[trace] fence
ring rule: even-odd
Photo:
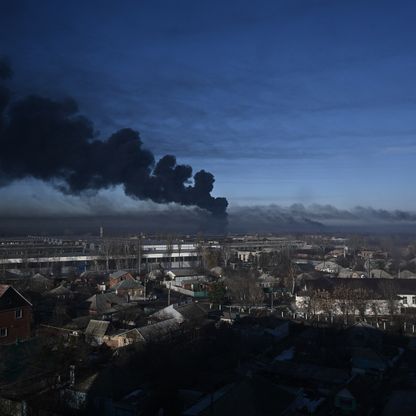
[[[372,316],[363,318],[355,315],[344,316],[319,314],[315,315],[309,314],[301,314],[289,311],[282,311],[278,314],[283,318],[290,319],[296,321],[320,325],[349,326],[361,322],[365,323],[373,327],[384,331],[395,332],[408,335],[416,335],[416,320],[410,320],[400,315],[372,317]]]
[[[376,328],[385,331],[400,333],[404,335],[416,335],[416,319],[401,315],[381,316],[376,317],[372,316],[368,316],[363,318],[356,315],[350,315],[346,316],[338,315],[314,314],[301,313],[292,311],[288,308],[284,310],[280,310],[264,306],[230,305],[220,305],[219,309],[225,311],[252,314],[258,313],[260,311],[265,311],[276,316],[298,322],[302,322],[320,326],[331,325],[340,327],[344,327],[352,325],[356,323],[363,322]]]

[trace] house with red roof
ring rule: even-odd
[[[32,310],[32,305],[26,298],[10,285],[0,285],[0,345],[12,344],[18,341],[30,338],[31,332]]]

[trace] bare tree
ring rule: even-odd
[[[383,280],[385,281],[380,282],[380,286],[382,293],[383,299],[386,301],[388,312],[392,317],[396,312],[397,314],[398,304],[398,299],[396,287],[393,281]]]
[[[183,265],[182,252],[182,241],[178,239],[177,244],[178,253],[179,265],[180,269]]]
[[[354,290],[345,284],[341,284],[336,287],[333,292],[334,299],[336,300],[336,305],[339,309],[347,322],[348,322],[349,316],[355,314],[354,295]]]
[[[135,248],[136,260],[136,270],[137,268],[139,275],[141,272],[141,267],[143,250],[142,245],[142,237],[140,234],[137,239]]]
[[[105,271],[109,273],[110,267],[110,260],[111,258],[114,254],[114,248],[115,250],[114,244],[111,240],[107,239],[102,241],[101,246],[101,251],[104,256],[105,262]]]
[[[303,302],[301,306],[302,311],[310,315],[315,315],[324,314],[329,315],[334,312],[334,303],[330,293],[325,290],[310,290],[303,298]]]
[[[287,272],[287,273],[283,279],[283,283],[285,287],[289,290],[291,295],[293,295],[295,290],[297,271],[297,267],[291,260],[288,265]]]
[[[352,301],[354,309],[355,310],[357,310],[361,319],[364,319],[367,309],[369,305],[371,294],[367,289],[363,288],[358,288],[353,290],[352,295]]]
[[[228,243],[226,242],[222,245],[221,252],[222,260],[225,268],[228,268],[228,266],[232,256],[232,251]]]
[[[170,268],[172,268],[172,256],[174,249],[174,236],[172,235],[167,235],[166,238],[166,250],[168,258],[168,263]]]
[[[320,290],[316,292],[315,291],[314,301],[316,310],[323,313],[327,315],[331,315],[333,311],[333,307],[334,303],[330,293],[328,291],[324,290]]]
[[[204,238],[202,234],[200,233],[198,233],[196,237],[196,249],[197,255],[199,259],[199,268],[203,268],[203,260],[202,256],[204,247]]]
[[[260,287],[254,274],[250,271],[251,272],[241,272],[234,276],[227,279],[227,288],[230,296],[233,301],[242,305],[247,306],[252,306],[261,304],[264,300],[264,293],[261,287]]]
[[[369,306],[373,315],[377,318],[380,312],[380,306],[376,299],[373,299],[369,304]]]
[[[202,266],[204,270],[210,270],[214,267],[218,266],[220,262],[220,258],[221,254],[218,250],[208,247],[207,247],[202,250]]]
[[[302,308],[305,313],[309,315],[316,315],[320,312],[319,307],[318,291],[312,291],[308,294],[309,295],[304,297],[304,302],[303,300]]]

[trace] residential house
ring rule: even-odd
[[[199,274],[195,269],[189,268],[182,268],[178,269],[171,269],[166,272],[166,276],[170,278],[171,280],[175,280],[177,278],[194,278],[198,276],[199,276]]]
[[[259,276],[259,286],[263,288],[264,289],[270,289],[274,287],[279,281],[278,279],[274,277],[267,273],[264,273]]]
[[[370,269],[369,276],[371,278],[378,278],[387,279],[391,279],[394,277],[387,272],[381,269]]]
[[[219,266],[214,266],[216,267],[211,268],[209,274],[214,277],[217,278],[221,278],[223,274],[223,268]]]
[[[209,280],[207,276],[203,275],[199,275],[195,272],[186,272],[180,271],[183,273],[168,271],[167,275],[170,279],[163,282],[166,287],[177,292],[196,298],[203,298],[208,296],[208,292]]]
[[[38,293],[43,293],[53,289],[54,285],[53,280],[38,273],[31,277],[27,280],[27,290]]]
[[[403,308],[416,307],[416,279],[375,279],[367,278],[363,279],[347,278],[324,278],[311,280],[304,280],[296,290],[295,301],[298,313],[313,313],[315,314],[330,313],[334,315],[340,315],[345,312],[345,308],[348,307],[348,314],[353,315],[358,315],[364,313],[364,315],[388,315],[392,313],[398,314]],[[324,309],[321,303],[317,302],[317,295],[325,293],[324,292],[328,294],[331,300],[331,306],[330,311]],[[356,298],[349,296],[354,292],[360,294],[360,298]]]
[[[357,409],[357,401],[348,388],[344,387],[336,394],[334,400],[334,404],[336,408],[340,409],[343,414],[355,413]]]
[[[0,344],[10,344],[30,338],[31,332],[32,310],[32,304],[21,294],[11,286],[7,285],[0,285]]]
[[[350,277],[353,278],[365,278],[367,277],[366,272],[362,271],[353,271]]]
[[[146,397],[145,390],[138,388],[131,389],[131,384],[123,371],[108,371],[104,370],[83,376],[74,373],[71,381],[69,385],[59,391],[62,414],[80,414],[114,416],[137,416],[143,414],[144,402]]]
[[[369,348],[354,348],[352,354],[351,361],[353,374],[366,374],[377,375],[382,373],[388,369],[389,363],[387,359],[381,354]]]
[[[337,263],[330,261],[325,261],[315,266],[315,270],[326,273],[330,273],[335,274],[339,273],[339,272],[341,268]]]
[[[337,248],[330,251],[327,255],[327,256],[335,258],[340,257],[345,257],[348,249],[346,248],[348,247],[344,247],[342,248]]]
[[[65,300],[73,299],[75,295],[74,292],[63,284],[62,284],[46,293],[48,294],[46,295],[60,299]]]
[[[260,251],[237,251],[237,256],[239,260],[246,263],[251,261],[260,256],[262,252]]]
[[[209,310],[203,305],[199,303],[192,302],[180,305],[170,305],[151,315],[151,319],[164,320],[173,318],[182,323],[186,321],[191,322],[202,322],[207,319]]]
[[[358,375],[354,375],[349,381],[349,382],[336,393],[334,399],[334,406],[343,414],[347,415],[366,414],[365,410],[367,406],[373,398],[373,390],[366,379]]]
[[[399,278],[401,279],[393,279],[392,281],[397,289],[397,294],[400,300],[400,308],[416,308],[416,279],[408,278],[410,279]]]
[[[114,293],[99,293],[101,294],[96,294],[86,300],[88,306],[89,314],[92,315],[102,316],[102,315],[111,313],[117,311],[117,306],[121,306],[127,303],[123,298],[118,296]]]
[[[135,280],[133,276],[128,272],[123,270],[121,270],[110,274],[109,277],[109,287],[111,288],[117,284],[124,280]]]
[[[343,342],[344,345],[353,348],[371,348],[377,351],[381,351],[383,342],[383,332],[379,329],[365,322],[358,322],[347,328],[344,341]]]
[[[145,287],[137,280],[125,279],[127,280],[122,280],[116,284],[111,287],[111,291],[113,291],[119,296],[124,298],[128,301],[132,301],[143,300],[145,295]]]
[[[86,342],[92,345],[100,345],[103,343],[103,339],[105,335],[110,324],[110,321],[104,321],[91,319],[88,324],[85,330],[85,338]]]
[[[111,325],[109,321],[94,320],[92,319],[85,330],[85,338],[86,342],[92,345],[100,345],[104,344],[113,349],[128,346],[142,338],[136,328],[132,329],[123,329],[115,331],[111,329]]]
[[[408,270],[399,270],[398,276],[397,276],[398,278],[411,279],[416,279],[416,273],[412,272]]]
[[[231,310],[231,307],[230,310],[224,310],[221,315],[220,320],[221,322],[226,323],[231,325],[243,318],[249,316],[247,313],[243,313],[238,310]]]
[[[150,324],[146,326],[137,329],[143,342],[156,341],[160,341],[169,338],[173,338],[181,334],[185,331],[199,329],[207,325],[212,324],[212,320],[208,318],[209,309],[198,303],[188,303],[181,305],[170,305],[151,315],[149,320]]]
[[[336,277],[341,278],[351,278],[353,270],[349,268],[341,268],[339,271],[338,276]]]
[[[171,318],[165,320],[141,327],[135,329],[138,335],[138,342],[148,343],[151,342],[159,342],[166,341],[172,339],[181,334],[181,328],[182,322],[175,318]]]

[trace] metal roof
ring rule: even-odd
[[[109,323],[108,321],[95,320],[91,319],[85,331],[85,334],[90,336],[97,337],[103,337],[108,329]]]
[[[129,272],[124,270],[121,270],[111,273],[109,277],[112,278],[119,278],[127,274],[129,274]]]

